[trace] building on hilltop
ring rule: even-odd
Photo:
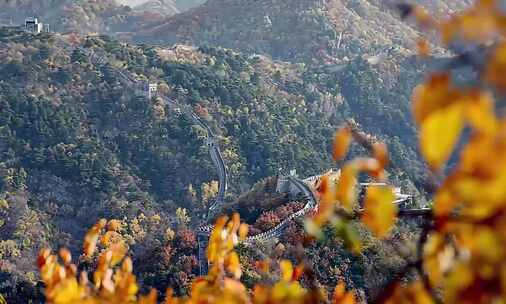
[[[38,18],[34,17],[29,17],[25,19],[25,31],[38,34],[38,33],[45,32],[49,32],[49,24],[44,24],[41,22],[39,22]]]

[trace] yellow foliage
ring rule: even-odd
[[[412,107],[413,115],[417,123],[421,124],[430,114],[439,109],[448,106],[460,98],[461,94],[458,90],[451,85],[450,75],[447,73],[440,73],[431,75],[425,84],[418,85],[414,90],[412,96]]]
[[[336,199],[342,204],[345,209],[351,210],[353,207],[356,200],[356,188],[358,181],[357,182],[358,169],[354,163],[351,163],[344,166],[341,172],[341,176],[339,182],[337,186],[336,195]]]
[[[464,113],[462,105],[458,104],[454,104],[447,107],[435,111],[428,116],[421,125],[420,140],[420,145],[421,151],[431,168],[438,169],[448,160],[459,138],[464,126]]]
[[[443,42],[449,44],[455,42],[487,43],[497,40],[497,46],[491,46],[491,55],[484,61],[482,82],[471,88],[460,89],[452,85],[449,74],[432,75],[426,83],[416,88],[413,95],[413,114],[421,127],[420,144],[422,153],[433,170],[437,170],[445,163],[452,152],[463,128],[468,126],[472,132],[459,153],[458,163],[436,191],[434,201],[435,226],[424,245],[423,256],[423,270],[430,286],[416,285],[403,289],[399,287],[392,303],[398,303],[404,300],[400,295],[427,288],[440,288],[445,303],[504,303],[506,299],[506,212],[506,121],[495,112],[496,107],[490,87],[501,93],[506,92],[506,46],[502,37],[506,32],[506,15],[501,1],[491,0],[479,0],[467,9],[438,24]],[[432,303],[428,300],[422,303]]]
[[[218,219],[210,239],[208,251],[208,256],[211,269],[208,275],[195,279],[192,285],[190,295],[186,298],[175,298],[171,288],[167,289],[164,304],[223,303],[238,304],[255,303],[278,304],[285,303],[321,303],[325,298],[325,292],[321,290],[305,290],[298,281],[304,273],[304,265],[293,267],[290,261],[284,259],[280,264],[280,281],[270,286],[256,285],[251,295],[247,289],[239,280],[241,271],[238,254],[233,250],[238,241],[238,231],[247,229],[241,223],[237,213],[229,220],[225,217]],[[146,295],[138,295],[139,288],[135,277],[132,273],[133,269],[132,261],[127,255],[120,242],[104,248],[97,258],[97,267],[92,275],[93,281],[89,283],[87,272],[82,272],[78,275],[76,265],[71,263],[70,253],[65,249],[60,250],[60,255],[63,265],[58,261],[58,257],[46,249],[41,251],[38,260],[41,277],[45,285],[45,294],[47,303],[60,304],[121,304],[127,303],[150,304],[158,303],[156,290],[152,290]],[[353,292],[344,293],[344,285],[339,285],[339,289],[334,296],[334,303],[355,304]],[[101,221],[88,232],[98,239],[106,226],[109,227],[114,221],[105,222]],[[270,262],[266,261],[262,267],[267,274]],[[93,256],[96,251],[91,251],[88,255]]]
[[[379,186],[370,186],[367,190],[364,206],[364,211],[362,215],[362,222],[379,237],[383,237],[387,236],[390,229],[396,221],[397,211],[397,206],[393,203],[395,199],[395,195],[391,187]]]

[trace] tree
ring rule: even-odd
[[[375,301],[382,303],[431,303],[442,300],[446,303],[486,303],[501,302],[505,301],[506,271],[506,236],[503,232],[506,221],[506,174],[506,124],[497,109],[496,98],[500,99],[505,91],[502,74],[506,67],[506,61],[502,59],[506,53],[506,43],[502,37],[506,32],[506,28],[502,22],[505,13],[499,8],[500,1],[478,1],[467,10],[443,22],[435,22],[423,8],[400,4],[403,17],[413,17],[422,28],[440,30],[443,42],[459,54],[449,66],[470,65],[480,72],[472,87],[458,87],[449,72],[434,73],[413,91],[413,115],[420,128],[420,148],[434,175],[443,177],[440,185],[433,184],[427,191],[434,194],[434,204],[430,219],[424,224],[418,247],[418,254],[395,277]],[[385,147],[377,144],[369,144],[365,142],[374,157],[353,159],[343,167],[341,179],[337,185],[325,181],[321,189],[322,202],[318,213],[306,225],[314,235],[319,235],[321,226],[337,216],[341,221],[352,213],[357,201],[354,191],[358,172],[365,172],[380,181],[385,180],[383,169],[388,162]],[[373,186],[367,189],[364,210],[360,215],[364,224],[380,237],[386,236],[396,217],[397,210],[392,209],[393,196],[389,188]],[[364,142],[363,138],[354,134],[349,126],[337,131],[334,146],[334,158],[339,161],[345,155],[353,135],[359,141]],[[462,53],[457,46],[492,42],[489,55],[485,59],[482,47],[468,53]],[[408,284],[401,284],[401,280],[411,271],[418,272],[418,279]],[[445,173],[443,169],[453,153],[458,153],[460,157]],[[420,43],[422,56],[427,54],[427,43]],[[472,134],[463,138],[464,128],[469,128]],[[461,140],[465,143],[458,150],[457,145]]]

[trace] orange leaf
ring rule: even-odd
[[[46,248],[41,250],[37,259],[37,264],[39,268],[41,268],[46,264],[47,258],[51,255],[51,251],[50,250]]]
[[[454,198],[449,190],[445,189],[444,185],[442,186],[436,194],[434,200],[434,215],[439,217],[449,215],[452,211],[457,205],[459,203],[456,198]]]
[[[130,257],[126,257],[123,261],[121,268],[124,272],[131,273],[132,273],[133,269],[133,263],[131,258]]]
[[[72,257],[71,259],[71,254],[69,250],[67,249],[60,249],[59,252],[59,254],[63,261],[65,265],[66,265],[70,264]]]
[[[248,225],[243,223],[239,225],[239,236],[241,240],[245,240],[248,235]]]
[[[336,161],[343,159],[345,157],[348,150],[351,142],[352,136],[351,130],[347,127],[342,127],[335,133],[333,147],[333,159]]]
[[[374,143],[373,146],[373,151],[374,157],[379,163],[381,168],[383,169],[387,167],[389,162],[388,150],[387,146],[383,143]]]
[[[261,261],[257,261],[255,262],[255,266],[257,269],[265,274],[267,274],[269,272],[270,266],[270,260],[265,260]]]
[[[297,281],[301,278],[304,273],[304,264],[300,264],[296,266],[293,273],[292,278],[293,281]]]
[[[98,231],[93,230],[89,232],[86,235],[84,240],[83,251],[86,257],[91,257],[95,251],[99,236]]]
[[[417,46],[418,54],[423,57],[426,57],[430,55],[430,46],[428,42],[424,39],[419,39],[417,42]]]
[[[420,6],[415,6],[413,10],[413,14],[418,24],[422,27],[427,28],[431,27],[434,24],[434,20],[426,9]]]
[[[332,301],[333,304],[352,304],[356,303],[356,301],[355,296],[353,292],[346,292],[346,290],[344,282],[340,281],[339,281],[334,290]]]
[[[334,203],[335,189],[335,188],[333,184],[331,184],[329,176],[324,175],[321,179],[320,183],[317,189],[317,193],[320,198],[321,204],[325,204],[330,205]]]
[[[114,220],[110,220],[107,226],[107,230],[110,231],[116,231],[120,230],[122,225],[121,222],[121,221],[113,219]]]
[[[138,304],[156,304],[157,302],[157,298],[158,294],[156,290],[155,289],[151,289],[148,295],[140,297]]]

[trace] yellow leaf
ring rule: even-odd
[[[449,73],[439,73],[431,75],[427,82],[416,87],[413,92],[412,99],[412,110],[415,120],[420,124],[433,112],[452,103],[458,99],[461,94],[451,86],[451,81]]]
[[[133,269],[133,263],[131,258],[130,257],[126,257],[123,261],[121,268],[124,272],[131,273],[132,273]]]
[[[423,266],[424,270],[428,277],[432,286],[439,286],[444,277],[439,257],[441,252],[445,249],[445,243],[444,236],[440,234],[434,233],[429,236],[423,248]]]
[[[292,280],[293,272],[293,267],[291,262],[287,260],[282,260],[280,263],[281,277],[283,281],[288,282]]]
[[[454,104],[433,112],[424,120],[421,126],[420,143],[421,151],[431,168],[437,170],[448,160],[458,140],[464,126],[464,117],[463,106],[460,104]]]
[[[232,253],[228,255],[227,268],[229,272],[233,274],[236,279],[238,279],[240,278],[242,273],[240,263],[239,258],[236,252],[232,252]]]
[[[120,242],[113,244],[110,248],[112,255],[110,263],[111,266],[114,266],[123,260],[128,250],[127,246],[124,242],[120,241]]]
[[[475,275],[467,263],[462,262],[455,265],[447,276],[445,284],[446,284],[445,292],[444,297],[444,303],[463,303],[460,301],[457,300],[461,295],[461,291],[467,287],[471,285],[474,279]]]
[[[362,222],[379,237],[385,237],[396,220],[397,210],[397,206],[393,203],[395,199],[395,195],[391,187],[381,186],[372,186],[367,189],[364,205],[364,212],[362,216]]]
[[[352,137],[351,130],[347,127],[343,127],[338,130],[335,134],[333,146],[333,159],[336,161],[340,160],[344,158],[349,148],[349,146],[351,142]]]
[[[348,164],[342,169],[341,176],[339,182],[337,186],[336,195],[336,199],[342,204],[345,209],[350,210],[352,209],[355,203],[356,199],[356,193],[355,189],[357,182],[357,177],[358,171],[354,163]]]
[[[75,278],[70,278],[64,280],[57,285],[54,290],[54,295],[52,303],[57,304],[68,304],[75,303],[80,300],[82,296],[84,291],[82,287],[80,286]]]
[[[466,106],[466,117],[469,124],[477,131],[481,133],[493,134],[497,131],[498,127],[498,123],[495,114],[495,104],[491,96],[484,94],[479,95],[470,97],[470,102]]]

